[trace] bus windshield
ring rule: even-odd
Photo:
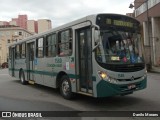
[[[140,35],[141,34],[130,31],[132,32],[126,31],[128,32],[118,29],[119,30],[113,29],[109,29],[105,30],[101,30],[100,32],[101,34],[100,40],[100,44],[96,51],[96,58],[97,62],[109,64],[130,64],[143,63],[144,61],[141,47],[142,48],[140,41],[141,43],[140,36]]]

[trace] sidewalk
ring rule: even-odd
[[[152,66],[152,69],[149,71],[152,72],[160,73],[160,67],[158,67]]]

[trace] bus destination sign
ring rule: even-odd
[[[124,27],[128,27],[132,28],[133,27],[133,23],[128,21],[116,20],[108,18],[106,20],[106,24],[111,25],[119,26]]]

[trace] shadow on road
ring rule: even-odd
[[[69,102],[67,103],[71,103],[70,102],[77,104],[75,103],[82,105],[87,105],[86,107],[87,109],[87,106],[94,109],[93,110],[93,111],[95,110],[99,111],[99,110],[103,111],[114,110],[121,111],[121,109],[122,107],[124,111],[125,106],[127,108],[129,106],[136,106],[136,104],[140,104],[138,103],[142,101],[142,98],[131,96],[133,95],[123,96],[117,96],[102,98],[95,98],[91,97],[78,94],[76,94],[75,98],[71,100],[64,100]],[[36,84],[34,85],[29,85],[31,84],[27,85],[27,86],[42,92],[48,94],[55,96],[53,95],[60,97],[63,101],[63,99],[60,95],[59,89],[55,89],[48,87]],[[21,84],[19,80],[13,80],[14,83]],[[91,110],[92,112],[92,109],[90,109]]]

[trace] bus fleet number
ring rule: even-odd
[[[60,58],[56,58],[55,61],[55,63],[62,63],[62,59]]]

